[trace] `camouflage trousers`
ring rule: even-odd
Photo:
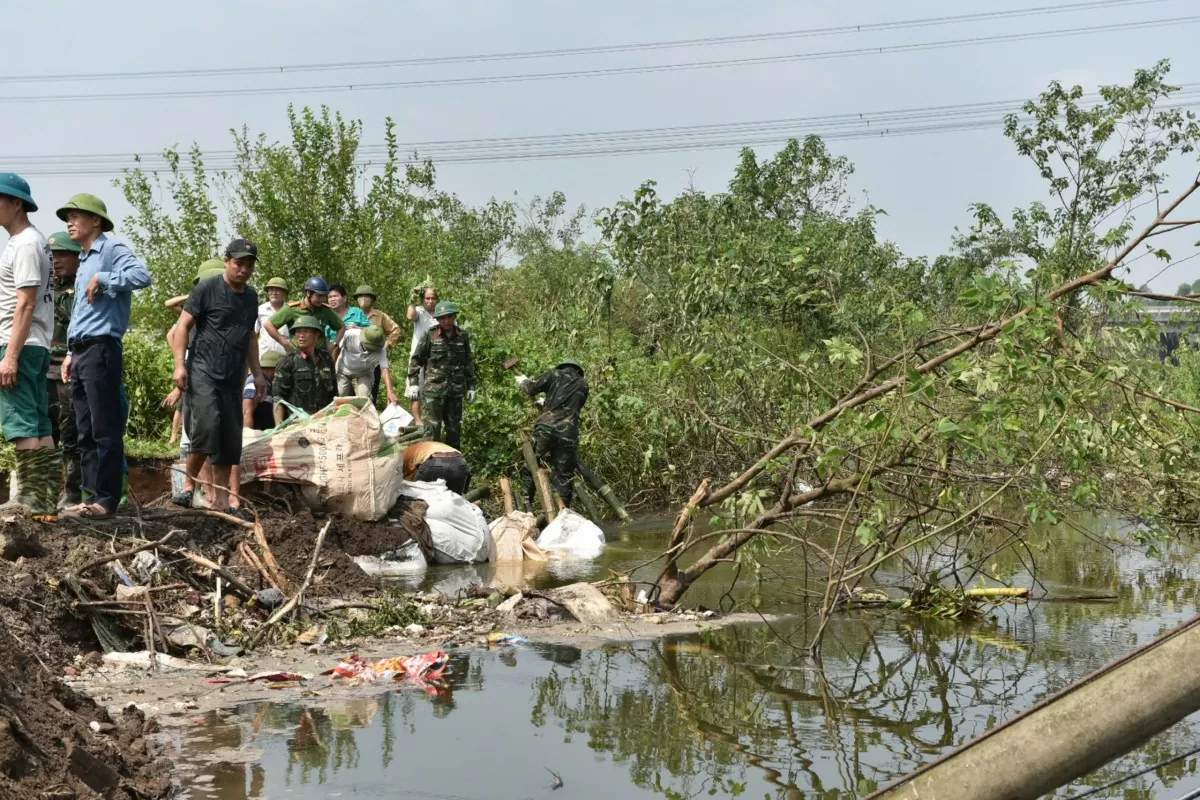
[[[437,393],[422,395],[420,409],[426,439],[441,441],[461,451],[461,424],[464,400],[463,396]]]
[[[81,469],[78,448],[78,437],[73,395],[69,385],[62,384],[60,380],[48,379],[49,412],[54,442],[62,449],[63,491],[65,499],[72,503],[81,502]]]
[[[575,436],[561,433],[547,427],[535,425],[533,429],[532,448],[539,464],[547,466],[550,471],[553,488],[567,507],[571,506],[573,499],[573,478],[577,468],[578,450],[578,442]],[[532,509],[534,496],[534,479],[527,466],[521,466],[521,475],[524,491]]]

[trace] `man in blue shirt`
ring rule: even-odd
[[[88,501],[67,511],[77,515],[97,517],[112,516],[120,501],[122,481],[124,418],[121,408],[123,365],[122,339],[129,325],[132,291],[150,286],[151,278],[147,268],[125,245],[104,235],[114,228],[104,203],[92,194],[76,194],[56,214],[67,223],[68,236],[81,247],[82,253],[75,283],[76,300],[68,330],[68,355],[63,364],[63,382],[70,381],[76,412],[83,490],[89,495]]]

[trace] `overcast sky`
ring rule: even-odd
[[[1199,24],[1181,22],[1165,27],[846,58],[519,83],[217,97],[62,102],[44,100],[49,95],[377,82],[662,64],[899,45],[1180,17],[1200,13],[1195,0],[1167,0],[1139,5],[1021,18],[723,46],[533,60],[270,75],[0,85],[0,171],[6,157],[152,152],[176,144],[228,151],[231,128],[244,125],[273,139],[286,137],[286,105],[325,104],[365,123],[367,143],[381,144],[383,118],[394,117],[401,141],[519,136],[807,117],[1032,97],[1053,79],[1094,87],[1129,80],[1134,70],[1170,57],[1176,83],[1200,82]],[[221,0],[188,4],[112,1],[106,4],[3,0],[6,40],[0,51],[0,76],[306,64],[581,47],[854,25],[1063,3],[1073,0],[1010,0],[976,3],[924,0],[855,3],[688,0],[560,2],[543,0],[459,2],[322,2],[318,0]],[[947,249],[954,227],[969,224],[969,203],[985,201],[1004,211],[1047,196],[1040,180],[1003,137],[998,124],[992,129],[829,143],[857,165],[853,188],[859,197],[887,210],[880,231],[910,255],[935,255]],[[725,187],[737,149],[440,166],[439,183],[471,203],[564,191],[572,202],[594,208],[614,202],[651,177],[672,197],[690,181],[708,192]],[[101,194],[119,220],[129,211],[107,176],[28,176],[42,209],[33,220],[46,233],[62,228],[52,210],[76,191]],[[1200,277],[1200,259],[1174,267],[1154,282],[1162,290]],[[1162,269],[1146,260],[1134,267],[1138,283]],[[14,104],[3,99],[33,95],[38,102]]]

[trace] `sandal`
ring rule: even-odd
[[[84,503],[69,512],[64,512],[64,516],[71,516],[88,518],[93,519],[107,519],[115,516],[116,513],[97,503]]]
[[[193,503],[194,490],[183,490],[171,496],[171,501],[173,504],[187,508],[191,508]]]

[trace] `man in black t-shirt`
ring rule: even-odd
[[[175,355],[175,382],[186,398],[186,429],[191,443],[186,465],[187,475],[195,482],[206,460],[211,463],[214,487],[211,507],[233,513],[239,511],[230,507],[229,494],[231,467],[240,463],[242,444],[242,391],[247,368],[253,377],[255,390],[261,399],[269,386],[260,368],[255,327],[258,303],[257,293],[246,284],[256,269],[257,246],[247,239],[237,238],[226,248],[224,273],[201,281],[194,287],[183,309],[172,344]],[[171,498],[178,505],[190,506],[193,499],[188,490]],[[193,325],[196,332],[191,348],[186,346]]]

